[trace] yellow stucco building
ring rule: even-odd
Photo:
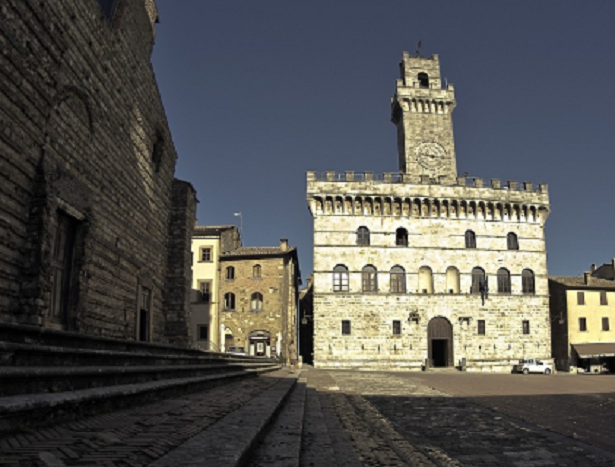
[[[552,336],[552,352],[558,370],[568,371],[577,369],[595,372],[605,368],[612,372],[615,368],[615,281],[593,276],[593,271],[585,273],[583,277],[569,277],[555,276],[549,277],[550,309]]]

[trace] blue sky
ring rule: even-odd
[[[306,170],[365,171],[384,172],[397,170],[396,129],[390,121],[390,104],[403,50],[413,52],[420,39],[423,55],[439,54],[443,76],[456,85],[457,105],[454,122],[458,172],[480,177],[550,184],[551,213],[546,228],[549,274],[554,275],[578,275],[595,263],[609,262],[615,255],[615,186],[615,1],[417,1],[313,0],[309,1],[157,0],[160,17],[152,60],[178,154],[177,177],[192,182],[199,195],[198,222],[203,225],[238,223],[234,213],[243,212],[244,245],[277,245],[281,237],[298,247],[303,278],[312,271],[312,220],[306,205],[305,178]]]

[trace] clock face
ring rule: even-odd
[[[432,170],[433,169],[439,168],[446,164],[447,155],[445,149],[440,144],[433,142],[424,142],[417,146],[415,150],[417,161],[424,168]]]

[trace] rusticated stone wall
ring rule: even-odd
[[[168,263],[167,246],[176,155],[150,61],[156,12],[153,0],[79,0],[5,0],[0,11],[0,127],[0,320],[51,327],[104,336],[166,341],[163,296]],[[143,307],[149,313],[140,336],[138,315]],[[60,237],[72,250],[70,256],[58,248]],[[63,297],[62,306],[52,306],[52,298]],[[68,258],[58,268],[58,256]],[[194,209],[184,205],[186,217]],[[146,300],[143,290],[151,292]],[[67,230],[67,238],[58,234]]]

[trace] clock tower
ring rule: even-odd
[[[457,176],[456,161],[452,121],[452,112],[456,105],[453,84],[442,83],[438,54],[429,58],[411,57],[405,51],[400,66],[401,78],[397,80],[395,95],[392,99],[392,121],[397,127],[397,135],[400,172],[414,176],[426,175],[435,179],[449,179]]]

